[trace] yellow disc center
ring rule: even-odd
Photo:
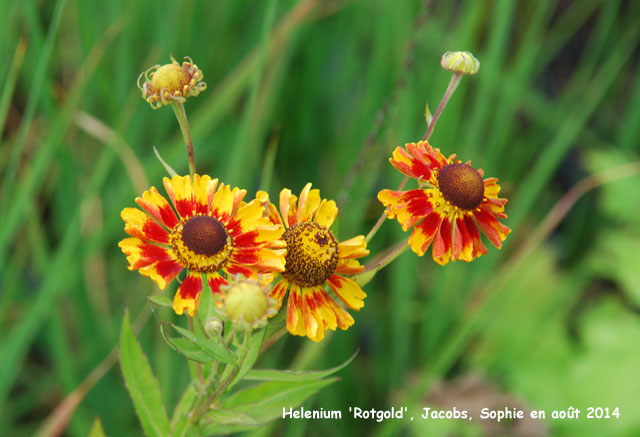
[[[290,282],[301,287],[310,287],[323,284],[335,271],[338,261],[338,243],[331,231],[315,223],[299,223],[287,229],[282,236],[287,245],[287,253],[285,259],[285,271],[282,275]]]
[[[185,85],[189,84],[190,76],[188,72],[176,64],[166,64],[157,69],[153,74],[151,78],[151,85],[153,93],[160,92],[163,88],[170,93],[173,93],[177,91],[182,91]]]
[[[445,166],[440,170],[437,176],[438,184],[440,190],[445,200],[453,205],[465,210],[473,210],[481,204],[484,196],[484,182],[477,170],[467,164],[459,163],[454,163]]]

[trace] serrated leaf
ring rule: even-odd
[[[333,378],[310,381],[270,381],[255,385],[232,394],[221,403],[221,408],[241,412],[249,413],[257,420],[267,422],[282,416],[283,408],[295,408],[303,403],[306,399],[340,378]]]
[[[199,426],[200,435],[222,435],[236,432],[247,431],[266,426],[266,423],[257,420],[249,414],[235,411],[219,410],[214,410],[206,414]]]
[[[212,339],[207,339],[200,335],[166,322],[161,323],[161,333],[166,342],[175,350],[191,360],[202,363],[207,363],[216,360],[235,365],[236,360],[224,347]],[[170,337],[166,331],[167,326],[171,326],[180,333],[184,337],[180,338]]]
[[[101,421],[99,417],[96,417],[92,426],[89,432],[88,437],[106,437],[106,435],[102,426]]]
[[[173,304],[172,300],[169,298],[165,296],[161,295],[151,295],[153,296],[148,296],[147,300],[152,304],[162,307],[165,307],[172,308]]]
[[[123,318],[120,341],[120,358],[121,368],[127,389],[133,402],[136,413],[141,423],[144,433],[149,436],[165,436],[170,435],[170,429],[169,420],[162,399],[158,382],[154,376],[148,360],[130,327],[128,309]]]
[[[248,372],[245,378],[247,380],[278,381],[307,381],[320,379],[329,376],[347,366],[357,355],[359,351],[356,351],[353,355],[340,365],[324,370],[300,371],[281,370],[273,369],[253,369]]]

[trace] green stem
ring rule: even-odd
[[[233,381],[242,367],[243,364],[248,354],[249,347],[249,339],[250,341],[252,331],[250,327],[244,330],[242,345],[238,348],[242,353],[242,357],[234,368],[226,378],[215,389],[207,398],[194,409],[193,416],[193,422],[197,423],[200,418],[207,410],[212,403],[221,395],[222,395],[227,388]]]
[[[196,361],[195,365],[198,381],[201,387],[204,385],[204,377],[201,363],[197,362]],[[189,316],[187,317],[189,328],[189,330],[195,334],[194,324],[193,319],[193,317]]]
[[[362,287],[372,280],[379,271],[397,258],[409,248],[408,239],[399,243],[394,247],[388,249],[388,254],[383,256],[371,266],[367,266],[366,270],[363,272],[353,276],[352,279],[358,283]]]
[[[460,73],[454,73],[443,96],[430,124],[428,126],[424,136],[423,137],[423,141],[427,141],[431,135],[440,116],[442,112],[445,107],[458,86],[463,75]]]
[[[459,73],[454,73],[430,123],[429,124],[422,140],[427,141],[431,135],[440,116],[459,84],[463,75]],[[385,211],[383,211],[379,218],[365,238],[367,243],[371,240],[387,217]],[[396,191],[401,191],[408,180],[408,176],[405,176]]]
[[[190,174],[192,178],[196,172],[194,150],[190,127],[183,104],[178,102],[174,102],[170,104],[175,114],[181,129],[184,139],[186,147],[189,165]]]
[[[365,242],[369,242],[377,232],[387,217],[384,210],[377,222],[376,222],[365,238]],[[399,185],[396,191],[402,190],[406,184],[408,180],[408,176],[405,176]]]

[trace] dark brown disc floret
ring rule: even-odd
[[[445,200],[457,207],[464,210],[474,210],[482,203],[484,195],[484,183],[482,178],[476,169],[466,164],[460,163],[454,163],[444,166],[439,172],[437,177],[439,188]]]

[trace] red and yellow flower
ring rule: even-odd
[[[270,219],[274,224],[283,225],[286,229],[282,236],[287,246],[285,269],[280,280],[272,289],[271,296],[278,301],[278,308],[281,307],[285,294],[289,291],[286,322],[288,331],[293,335],[306,336],[312,340],[319,341],[323,339],[325,330],[334,330],[338,327],[345,330],[354,323],[353,317],[338,304],[325,288],[325,284],[339,300],[349,309],[358,310],[364,306],[365,293],[357,283],[342,275],[352,275],[364,271],[358,260],[369,254],[364,236],[358,236],[345,241],[339,242],[330,229],[338,213],[337,206],[333,200],[321,199],[318,189],[312,189],[310,183],[303,188],[299,200],[288,188],[280,191],[279,210],[269,202],[266,192],[259,192],[257,197],[268,207]]]
[[[190,176],[175,176],[171,179],[164,177],[164,187],[174,207],[153,186],[135,201],[143,209],[125,208],[120,215],[125,223],[125,232],[132,237],[120,241],[119,246],[127,257],[129,270],[138,270],[141,275],[150,277],[162,290],[185,268],[189,271],[174,297],[173,308],[178,315],[187,310],[192,316],[197,308],[203,285],[201,275],[205,275],[213,294],[220,293],[220,286],[228,283],[219,271],[232,275],[241,274],[247,277],[284,271],[285,244],[281,239],[284,230],[281,225],[272,223],[263,213],[265,208],[257,199],[247,203],[243,202],[246,191],[223,184],[209,177],[196,174],[192,180]]]
[[[419,188],[407,191],[382,190],[378,195],[378,199],[386,208],[387,218],[396,218],[405,231],[413,227],[413,231],[409,239],[410,248],[421,257],[432,244],[432,257],[438,263],[443,265],[451,261],[461,260],[468,262],[488,252],[480,239],[479,227],[492,244],[499,249],[511,229],[501,223],[498,219],[505,219],[504,208],[507,199],[498,197],[500,187],[496,178],[483,179],[484,172],[456,159],[456,154],[447,158],[436,148],[432,148],[425,140],[396,148],[390,161],[395,168],[409,177],[417,179]]]

